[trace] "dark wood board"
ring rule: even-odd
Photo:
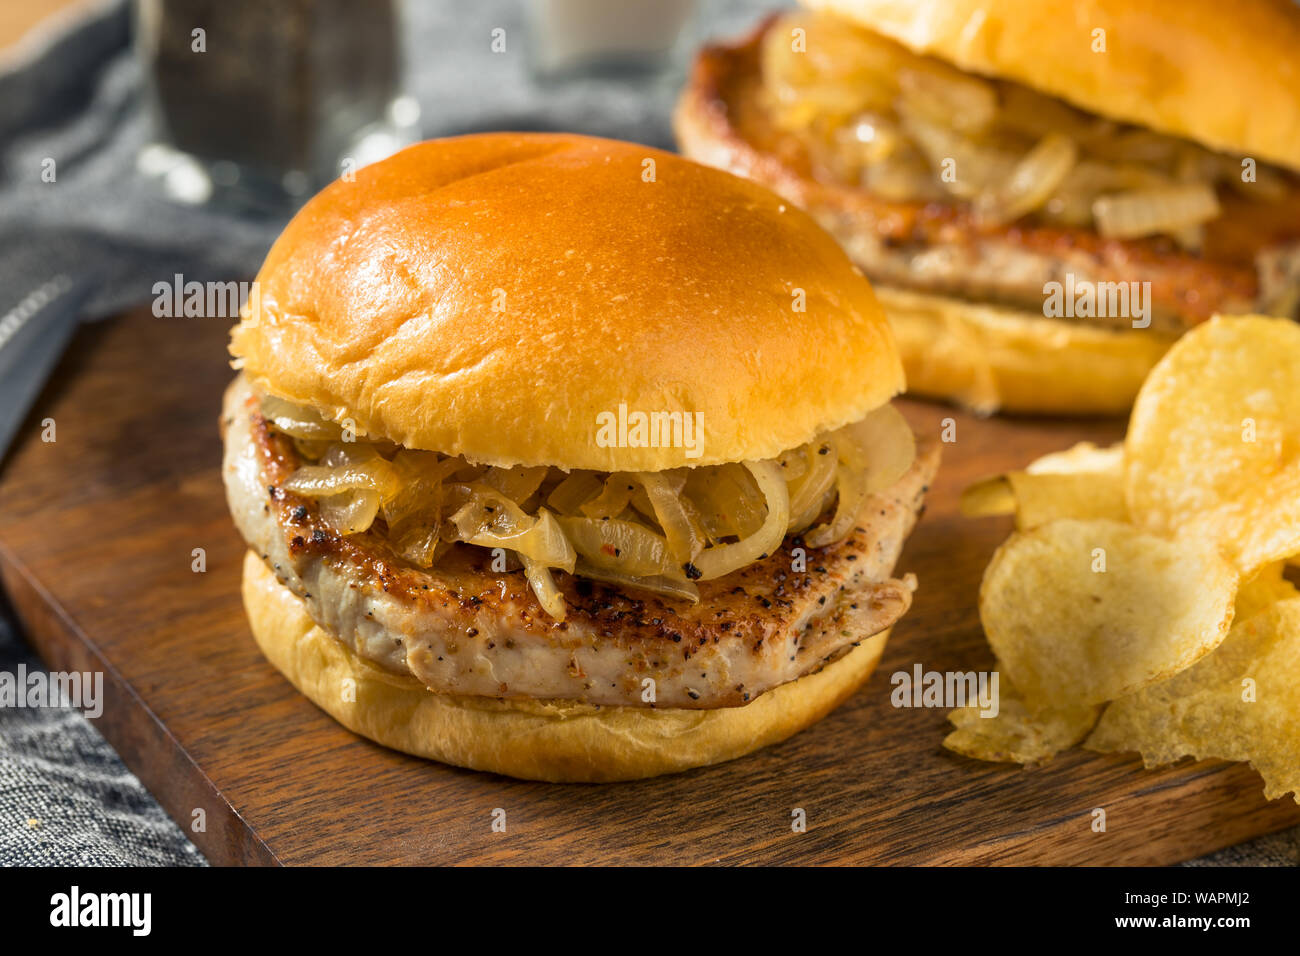
[[[982,569],[1010,526],[1006,520],[966,521],[956,511],[957,494],[966,483],[1084,439],[1115,441],[1122,423],[975,419],[940,406],[908,402],[905,411],[919,431],[935,432],[952,415],[957,427],[926,515],[899,563],[921,579],[915,607],[896,629],[877,672],[862,690],[828,719],[781,745],[724,765],[644,782],[601,786],[551,786],[448,768],[384,750],[342,729],[291,688],[258,653],[247,630],[238,593],[242,545],[227,514],[219,472],[218,401],[228,378],[225,320],[162,319],[140,312],[84,328],[25,426],[0,475],[0,571],[5,589],[38,652],[53,669],[104,670],[106,705],[98,727],[213,863],[358,864],[429,863],[959,863],[1102,864],[1175,862],[1300,822],[1300,809],[1292,800],[1265,802],[1259,779],[1247,767],[1204,762],[1148,773],[1135,758],[1074,752],[1033,770],[979,763],[944,752],[945,711],[892,708],[889,675],[920,662],[929,670],[982,669],[992,666],[974,608]],[[1092,832],[1092,810],[1106,809],[1107,832]],[[807,833],[792,832],[792,809],[807,813]],[[506,810],[506,833],[492,832],[493,808]],[[43,418],[56,420],[56,442],[41,441]],[[206,573],[191,571],[194,548],[206,551]],[[206,831],[191,832],[196,808],[206,815]]]

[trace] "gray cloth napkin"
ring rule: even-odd
[[[3,708],[0,712],[0,865],[203,865],[204,858],[81,713],[72,709]],[[10,626],[0,618],[0,670],[16,675],[21,664],[29,674],[42,666],[21,643]]]
[[[275,218],[244,218],[166,202],[135,171],[135,157],[148,136],[139,71],[130,53],[130,16],[124,1],[95,8],[34,58],[0,76],[0,236],[59,234],[74,248],[93,242],[110,266],[107,279],[88,306],[88,317],[102,317],[151,299],[153,283],[178,273],[197,281],[252,277],[283,222]],[[669,114],[685,70],[685,55],[706,37],[741,34],[768,9],[789,5],[778,0],[701,0],[699,13],[685,33],[682,59],[657,83],[575,81],[535,83],[526,67],[523,4],[507,0],[406,3],[404,42],[410,91],[420,103],[424,137],[500,129],[576,131],[673,148]],[[0,708],[0,864],[194,865],[205,861],[86,719],[75,711]],[[1300,829],[1194,861],[1201,864],[1295,864],[1300,862]],[[15,256],[0,243],[0,313],[34,286],[30,257]],[[0,613],[0,672],[40,667]],[[507,30],[507,54],[490,52],[492,30]],[[56,159],[57,181],[41,182],[42,162]]]

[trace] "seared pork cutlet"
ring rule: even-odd
[[[314,503],[280,487],[301,463],[292,443],[267,425],[254,392],[241,376],[227,391],[223,414],[225,449],[224,475],[232,513],[245,539],[283,584],[304,600],[313,619],[359,654],[397,673],[410,672],[436,693],[503,698],[571,699],[599,705],[711,708],[741,706],[766,691],[823,667],[869,636],[890,627],[909,608],[914,581],[890,576],[903,544],[916,520],[939,458],[937,445],[922,446],[910,470],[891,488],[869,497],[851,534],[828,548],[806,548],[799,537],[787,537],[778,551],[736,572],[700,583],[698,604],[560,574],[555,575],[569,609],[564,622],[544,613],[522,572],[491,571],[491,551],[457,544],[426,571],[406,563],[373,531],[343,537],[321,520]],[[654,701],[646,700],[646,678],[653,679]]]

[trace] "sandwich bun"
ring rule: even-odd
[[[932,55],[968,72],[1016,81],[1098,115],[1193,140],[1211,148],[1300,170],[1300,59],[1300,8],[1291,0],[1233,3],[1217,0],[947,0],[801,0],[806,8],[828,12],[899,42],[916,53]],[[1094,31],[1104,31],[1105,51],[1094,52]]]
[[[856,690],[874,670],[890,631],[864,638],[855,649],[818,671],[773,689],[742,707],[702,710],[596,707],[575,702],[486,699],[433,694],[415,679],[391,673],[363,659],[312,621],[302,600],[278,582],[273,574],[251,550],[244,560],[242,597],[255,639],[263,654],[298,690],[348,729],[387,747],[445,763],[522,778],[554,782],[607,782],[642,778],[730,760],[785,739],[823,718]]]
[[[657,470],[768,458],[863,417],[904,388],[902,366],[886,319],[869,285],[839,246],[803,211],[757,184],[649,147],[572,135],[502,133],[422,142],[328,187],[301,209],[272,248],[257,279],[258,301],[232,333],[231,353],[256,386],[371,436],[492,465],[542,465],[610,471]],[[703,437],[699,447],[615,447],[597,440],[600,416],[616,415],[621,406],[631,413],[698,413]]]
[[[973,303],[951,297],[878,286],[876,290],[889,315],[899,345],[910,393],[953,400],[981,415],[998,411],[1050,415],[1122,415],[1128,412],[1149,372],[1177,338],[1148,330],[1116,330],[1069,322],[1011,308]]]

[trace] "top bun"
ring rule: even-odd
[[[1300,6],[1289,0],[980,0],[802,0],[805,6],[834,13],[899,42],[915,52],[933,55],[967,71],[1017,81],[1094,113],[1196,141],[1215,149],[1300,169]],[[1105,52],[1093,52],[1093,31],[1104,30]]]
[[[258,278],[259,303],[232,332],[231,354],[259,387],[392,442],[496,465],[542,465],[600,470],[653,470],[767,458],[864,416],[905,387],[893,336],[871,288],[840,248],[809,216],[761,186],[649,147],[571,135],[502,133],[437,140],[415,145],[326,188],[298,213],[272,248]],[[656,447],[618,447],[619,406],[633,427],[638,413],[698,413],[702,442],[666,435]]]

